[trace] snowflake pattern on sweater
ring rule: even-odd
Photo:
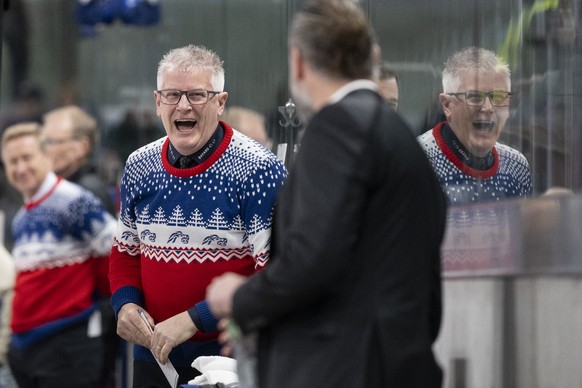
[[[495,200],[511,197],[524,197],[532,194],[532,185],[530,168],[526,158],[519,151],[497,142],[494,147],[495,164],[492,168],[486,171],[475,170],[463,164],[446,145],[439,130],[447,123],[443,122],[421,135],[417,138],[437,176],[449,203],[453,205]]]
[[[138,149],[128,158],[121,184],[121,205],[117,231],[110,258],[110,277],[113,306],[116,314],[125,303],[134,303],[144,307],[157,323],[195,307],[204,325],[213,321],[203,306],[207,287],[213,278],[227,272],[239,273],[247,276],[266,264],[270,251],[271,227],[276,197],[287,175],[284,165],[273,153],[255,141],[222,122],[224,136],[218,148],[202,163],[191,168],[179,169],[172,166],[167,159],[169,139],[165,137]],[[190,340],[180,345],[170,353],[170,358],[176,366],[189,366],[193,359],[201,355],[217,355],[216,350],[205,345],[211,340],[215,345],[216,331],[199,330]],[[135,345],[133,358],[154,362],[148,349]]]
[[[143,255],[156,261],[197,262],[225,260],[251,255],[259,267],[264,266],[269,254],[270,233],[275,197],[286,176],[285,169],[272,153],[238,132],[225,131],[232,136],[232,141],[221,156],[209,167],[207,163],[188,169],[178,169],[161,162],[167,153],[168,139],[164,138],[140,149],[130,156],[127,163],[121,189],[125,196],[122,200],[116,243],[119,249],[134,256]]]
[[[17,272],[54,268],[82,262],[93,256],[107,256],[112,246],[115,226],[115,220],[104,210],[103,206],[94,195],[77,185],[65,180],[58,181],[55,175],[51,174],[42,186],[56,185],[54,191],[38,205],[33,203],[21,208],[14,218],[12,223],[15,240],[13,251],[13,255]]]

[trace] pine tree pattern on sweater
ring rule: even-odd
[[[92,193],[73,183],[58,178],[54,173],[50,173],[31,202],[22,207],[14,218],[12,224],[15,241],[12,254],[17,274],[13,306],[12,329],[15,334],[14,345],[27,344],[51,333],[57,332],[87,317],[94,308],[94,297],[98,286],[97,261],[108,254],[112,246],[115,229],[115,220]],[[26,337],[26,341],[22,343],[20,336]]]
[[[465,204],[484,201],[497,201],[504,198],[528,196],[532,194],[532,185],[530,168],[526,158],[519,151],[497,142],[494,147],[495,164],[490,170],[484,171],[475,170],[463,164],[446,145],[440,133],[440,128],[447,123],[443,122],[418,137],[418,140],[435,172],[450,204]]]

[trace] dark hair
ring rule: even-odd
[[[330,76],[350,79],[371,78],[373,66],[373,34],[362,9],[358,6],[354,0],[306,0],[294,18],[290,30],[289,41],[291,45],[299,49],[307,62],[316,69]]]

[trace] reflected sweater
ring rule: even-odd
[[[433,168],[446,195],[449,204],[464,204],[483,201],[499,200],[504,198],[529,196],[532,192],[532,183],[529,165],[523,154],[516,150],[500,143],[496,143],[492,150],[492,161],[488,167],[483,169],[474,168],[465,162],[454,150],[450,142],[446,141],[442,131],[447,122],[441,122],[436,126],[418,137],[418,141],[425,152]]]

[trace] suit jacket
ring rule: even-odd
[[[255,275],[235,293],[233,301],[233,319],[244,332],[259,331],[259,383],[262,388],[333,387],[441,387],[442,373],[434,358],[431,347],[438,334],[441,316],[440,248],[445,228],[445,200],[434,174],[412,132],[395,111],[385,105],[375,92],[362,88],[349,94],[339,102],[325,107],[314,116],[306,129],[298,154],[280,195],[275,215],[270,263],[264,271]]]

